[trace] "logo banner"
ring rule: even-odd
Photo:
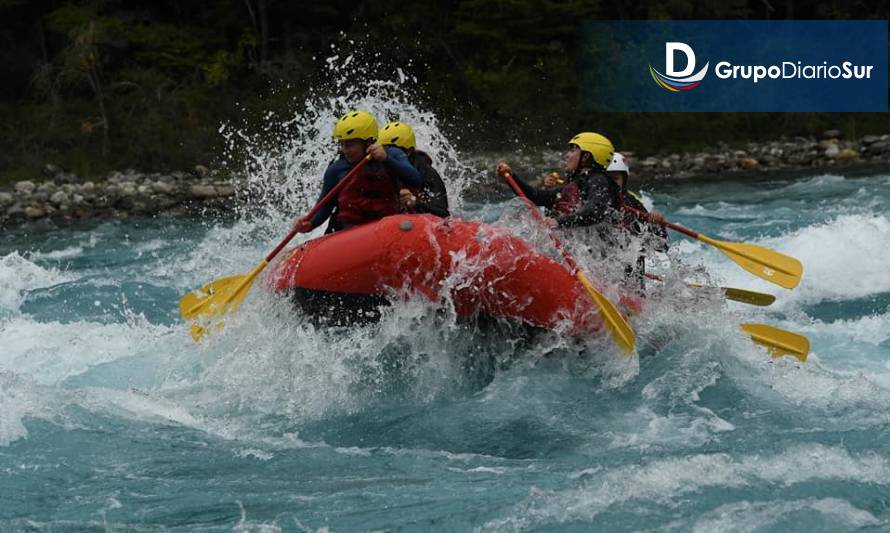
[[[581,108],[588,111],[607,112],[886,112],[888,108],[888,32],[886,20],[710,20],[706,21],[591,21],[582,26],[579,68]]]

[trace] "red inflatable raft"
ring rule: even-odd
[[[459,316],[478,314],[517,320],[548,329],[565,328],[574,335],[600,331],[602,325],[597,310],[575,278],[563,266],[503,229],[477,222],[438,218],[428,215],[397,215],[307,242],[288,252],[272,268],[269,279],[274,290],[289,293],[305,312],[334,319],[337,323],[378,317],[380,307],[412,291],[421,293],[433,301],[453,306]],[[625,296],[621,301],[624,308],[638,308],[639,301]]]

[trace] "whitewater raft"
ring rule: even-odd
[[[303,311],[339,324],[378,319],[381,307],[418,293],[433,301],[452,308],[460,318],[477,315],[516,320],[533,326],[563,330],[580,336],[602,331],[602,322],[588,295],[565,267],[502,228],[477,222],[422,215],[397,215],[357,227],[327,235],[305,243],[284,254],[283,258],[272,265],[270,280],[273,290],[288,294]],[[621,297],[621,306],[628,310],[639,309],[639,301],[632,297]]]

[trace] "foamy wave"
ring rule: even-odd
[[[72,277],[54,268],[46,269],[41,267],[22,256],[16,251],[0,258],[0,311],[17,311],[22,302],[27,291],[52,286],[72,279]]]
[[[146,354],[164,353],[163,336],[179,329],[145,324],[102,324],[87,322],[60,323],[56,322],[37,322],[24,317],[17,317],[0,323],[0,370],[29,376],[41,385],[57,385],[66,379],[81,374],[94,367],[114,360]],[[169,336],[168,353],[175,353],[188,345],[184,333],[180,336]],[[122,386],[126,386],[128,376],[121,376]]]
[[[790,485],[817,480],[838,480],[887,486],[890,479],[890,460],[876,453],[852,454],[843,448],[799,443],[774,456],[753,455],[731,456],[723,453],[690,455],[686,457],[657,460],[643,465],[624,466],[584,475],[580,486],[574,489],[553,491],[533,488],[525,500],[509,511],[507,518],[492,520],[482,527],[486,530],[523,530],[579,520],[590,520],[611,507],[633,500],[662,501],[681,497],[708,487],[735,488],[764,483]]]
[[[828,529],[855,529],[878,526],[885,523],[872,514],[838,498],[808,499],[774,502],[755,502],[745,501],[720,506],[697,519],[692,527],[693,533],[722,533],[728,531],[744,533],[771,530],[775,528],[784,529],[800,523],[800,519],[815,519]],[[680,522],[668,525],[667,530],[683,530],[689,527],[686,523]]]
[[[805,227],[776,238],[760,239],[749,239],[745,241],[772,249],[798,259],[805,265],[801,284],[792,291],[787,291],[746,272],[713,247],[688,240],[673,243],[674,253],[690,264],[702,263],[717,281],[732,286],[777,294],[779,298],[776,305],[781,306],[791,302],[799,304],[834,299],[852,299],[890,291],[890,278],[887,274],[886,255],[890,247],[890,220],[884,215],[843,215],[827,223]]]

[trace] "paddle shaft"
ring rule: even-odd
[[[512,173],[504,173],[504,177],[516,195],[524,201],[537,221],[545,225],[544,217],[540,213],[535,205],[524,193],[513,178]],[[573,277],[579,269],[573,258],[564,247],[560,239],[552,231],[548,231],[549,236],[566,261],[572,271]]]
[[[371,156],[367,155],[360,161],[312,208],[308,214],[302,217],[308,220],[312,218],[342,190],[352,181],[370,160]],[[268,264],[293,238],[300,231],[295,227],[264,259]]]
[[[585,274],[580,269],[573,258],[564,247],[561,241],[548,226],[548,234],[554,244],[560,252],[571,270],[571,274],[578,280],[600,311],[602,317],[614,340],[622,349],[628,355],[632,354],[635,341],[635,334],[630,326],[615,306],[595,288]],[[517,196],[523,200],[538,222],[547,227],[546,223],[534,204],[526,196],[516,182],[510,172],[502,174]]]
[[[666,221],[656,222],[652,220],[650,214],[640,210],[636,209],[625,204],[621,207],[638,217],[651,222],[654,222],[695,239],[699,239],[700,235],[699,233],[679,225]]]

